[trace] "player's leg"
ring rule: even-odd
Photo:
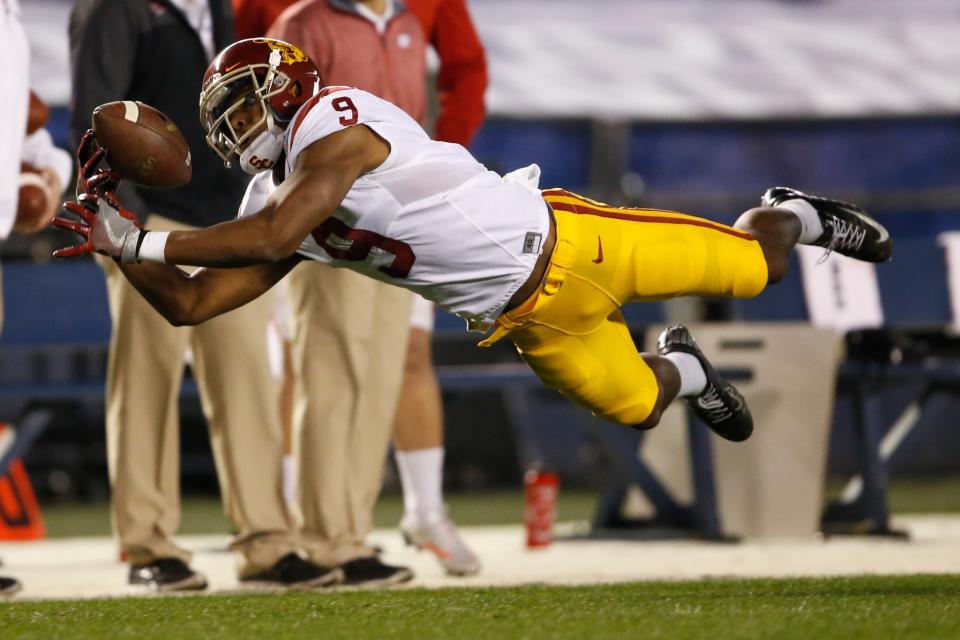
[[[763,207],[747,210],[737,221],[733,227],[746,231],[755,237],[760,244],[768,263],[769,283],[778,282],[786,272],[788,254],[797,243],[819,246],[853,258],[869,262],[885,262],[892,255],[892,243],[886,229],[870,217],[857,205],[806,194],[786,187],[775,187],[768,190],[762,198]]]
[[[662,413],[683,388],[689,393],[697,391],[696,382],[685,379],[683,372],[666,357],[639,354],[619,310],[615,310],[590,332],[573,335],[539,324],[528,324],[508,334],[520,354],[543,382],[602,418],[643,429],[653,428],[659,421]]]
[[[735,441],[745,440],[752,432],[752,419],[745,402],[731,385],[719,377],[683,327],[671,327],[661,338],[657,355],[638,353],[621,313],[604,294],[582,279],[571,276],[556,293],[541,296],[528,308],[526,304],[502,318],[511,328],[506,334],[515,344],[520,354],[543,382],[602,418],[646,430],[657,425],[664,410],[678,396],[686,398],[709,427],[724,438]],[[587,329],[575,315],[578,309],[601,309],[605,301],[609,315]],[[565,319],[579,330],[573,333],[561,329]]]
[[[604,318],[620,305],[633,300],[655,300],[682,295],[702,295],[748,297],[758,294],[768,282],[767,258],[760,243],[749,233],[700,218],[667,211],[612,208],[565,191],[551,190],[545,196],[556,212],[558,240],[547,279],[563,278],[556,294],[544,297],[534,310],[532,321],[579,337],[594,331],[598,317]],[[682,394],[693,397],[694,408],[714,431],[729,440],[744,440],[752,431],[752,420],[744,402],[734,388],[719,377],[690,339],[690,346],[672,339],[661,351],[681,373]],[[661,406],[649,406],[651,420],[636,420],[646,426],[656,424]],[[613,385],[609,378],[591,384]],[[659,397],[668,401],[673,397],[663,393]]]
[[[400,529],[408,543],[433,552],[451,575],[474,575],[481,569],[479,560],[463,541],[447,514],[442,491],[444,450],[442,400],[432,361],[431,340],[434,311],[432,303],[418,296],[414,298],[404,374],[393,427],[395,457],[401,480],[404,503],[404,513]]]

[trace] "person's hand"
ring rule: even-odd
[[[79,217],[79,221],[61,215],[52,220],[55,226],[69,230],[83,237],[84,241],[79,244],[57,250],[52,254],[59,258],[75,257],[95,252],[102,253],[122,262],[129,263],[137,262],[137,252],[143,232],[135,217],[119,203],[114,193],[106,191],[97,193],[84,193],[80,195],[77,202],[68,202],[63,205],[65,210]]]
[[[89,128],[82,137],[76,151],[76,157],[78,168],[78,173],[75,192],[78,199],[84,194],[92,190],[91,182],[99,187],[98,191],[108,191],[115,192],[120,180],[119,176],[107,169],[97,167],[107,154],[107,150],[100,145],[93,130]]]

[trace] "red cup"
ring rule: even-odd
[[[559,476],[554,472],[531,470],[525,474],[525,522],[527,537],[527,547],[531,549],[548,547],[554,541],[553,524],[555,519],[556,507],[559,485]]]

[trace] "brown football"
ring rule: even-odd
[[[36,168],[27,164],[22,164],[18,182],[19,187],[16,216],[13,229],[17,233],[26,234],[33,233],[46,227],[56,210],[51,208],[50,196],[47,183]]]
[[[119,101],[100,105],[93,111],[92,126],[100,145],[107,150],[106,161],[110,168],[122,178],[143,186],[159,188],[169,188],[184,185],[190,181],[192,172],[190,151],[186,141],[177,126],[165,115],[158,110],[141,102]]]

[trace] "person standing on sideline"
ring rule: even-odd
[[[443,412],[440,392],[432,362],[431,337],[434,321],[434,304],[414,295],[412,305],[403,374],[392,430],[396,463],[400,473],[404,502],[404,515],[399,526],[405,538],[420,548],[434,552],[445,569],[453,575],[472,575],[480,570],[480,561],[464,542],[446,512],[442,490],[443,460]],[[437,81],[440,109],[434,128],[437,140],[468,146],[482,123],[484,115],[484,94],[487,84],[486,61],[484,51],[471,20],[464,0],[406,0],[406,7],[419,21],[423,33],[439,55],[440,65]],[[294,3],[287,0],[234,0],[239,37],[263,36],[284,10]],[[329,52],[324,80],[331,84],[348,84],[369,90],[378,95],[391,95],[386,80],[368,72],[362,80],[336,52]],[[284,27],[284,22],[270,32],[286,40],[296,39],[292,34],[298,27]],[[382,16],[395,10],[387,3],[365,2],[357,5],[376,7]],[[398,104],[423,122],[426,117],[408,110],[415,104]],[[331,2],[332,9],[349,7],[350,3]],[[337,79],[345,73],[354,74],[342,82]],[[418,69],[422,62],[415,59]]]
[[[433,552],[449,574],[472,575],[480,571],[480,561],[464,542],[447,514],[442,492],[444,449],[442,398],[432,362],[431,340],[435,313],[434,304],[416,295],[411,320],[403,380],[393,427],[394,451],[403,489],[404,513],[400,527],[405,538],[419,548]],[[433,139],[468,147],[484,119],[484,95],[487,84],[485,53],[472,22],[464,0],[407,0],[407,7],[418,19],[428,41],[437,52],[440,62],[436,83],[440,109],[434,125]]]
[[[129,584],[164,591],[204,589],[207,579],[189,566],[191,554],[172,541],[180,520],[178,401],[186,351],[190,349],[216,463],[224,508],[236,532],[230,547],[237,553],[238,577],[243,583],[304,587],[323,586],[335,581],[340,573],[302,559],[282,496],[282,444],[276,384],[269,372],[266,339],[269,304],[258,301],[195,328],[170,327],[126,281],[112,260],[100,260],[106,276],[112,323],[107,382],[107,440],[114,528],[130,564]],[[73,79],[72,130],[77,140],[90,125],[90,114],[96,105],[117,100],[140,100],[159,109],[180,126],[194,154],[192,182],[178,189],[154,190],[123,184],[120,192],[140,219],[162,230],[189,229],[225,221],[238,209],[248,178],[238,170],[227,171],[214,155],[196,152],[206,144],[196,116],[196,101],[205,69],[216,51],[233,40],[233,20],[229,0],[78,0],[71,13],[69,35]]]
[[[29,108],[33,100],[38,100],[29,92],[29,48],[20,17],[20,9],[17,0],[0,0],[0,56],[12,62],[8,71],[6,85],[0,97],[0,243],[11,233],[30,233],[45,227],[58,211],[62,189],[69,179],[71,170],[69,154],[53,146],[49,133],[41,128],[30,130]],[[31,220],[28,225],[17,219],[21,165],[24,161],[39,169],[41,177],[46,183],[49,209],[40,220]],[[0,596],[9,596],[21,591],[22,584],[12,577],[0,576]],[[2,285],[0,286],[0,333],[3,323]]]
[[[323,265],[304,264],[288,276],[295,339],[291,350],[296,389],[294,416],[302,542],[312,561],[341,567],[347,584],[394,584],[414,577],[408,568],[384,564],[365,540],[373,525],[373,508],[378,496],[404,368],[410,323],[396,319],[409,319],[415,295]],[[416,17],[390,0],[310,0],[295,4],[281,14],[267,35],[296,44],[316,65],[323,83],[363,87],[392,100],[420,122],[426,117],[426,44]],[[326,355],[322,360],[311,356],[319,350]]]

